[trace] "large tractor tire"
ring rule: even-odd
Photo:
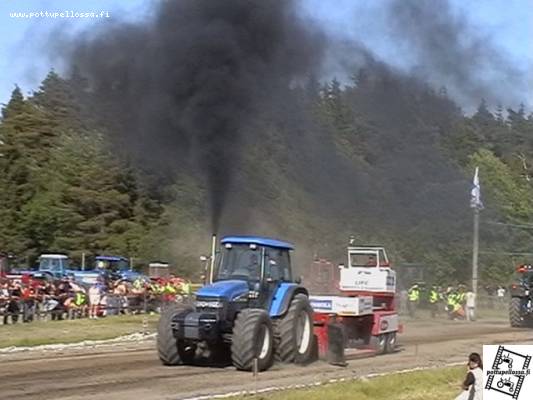
[[[376,353],[376,355],[384,354],[387,350],[387,335],[385,334],[381,334],[376,336],[372,335],[370,338],[369,344],[370,348],[374,350]]]
[[[159,358],[164,365],[177,365],[185,363],[193,363],[196,350],[195,346],[189,346],[174,337],[171,325],[172,319],[177,315],[192,308],[185,306],[176,304],[171,306],[169,305],[162,310],[157,329],[157,347]]]
[[[522,314],[522,299],[518,297],[512,297],[511,302],[509,308],[509,315],[511,327],[523,327],[525,324]]]
[[[387,353],[391,353],[395,352],[397,344],[397,336],[396,332],[390,332],[386,335],[386,339],[385,352]]]
[[[273,346],[273,333],[272,324],[267,312],[261,309],[244,309],[237,315],[233,329],[231,349],[231,356],[233,365],[239,370],[250,371],[253,369],[254,359],[257,359],[257,367],[259,371],[264,371],[271,367],[274,353]]]
[[[277,321],[276,340],[276,357],[283,362],[292,362],[300,364],[304,364],[313,361],[313,310],[307,296],[303,294],[297,294],[292,301],[288,311],[285,316]]]

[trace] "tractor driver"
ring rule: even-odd
[[[252,252],[250,256],[250,260],[249,265],[245,268],[248,270],[248,274],[251,280],[259,280],[260,276],[260,269],[259,258],[256,252]]]
[[[369,255],[368,260],[366,264],[367,267],[376,267],[377,265],[376,259],[374,255]]]
[[[256,252],[251,252],[249,256],[248,260],[244,260],[240,267],[234,271],[233,271],[232,275],[245,276],[251,280],[259,280],[260,276],[260,267],[259,260],[258,256]]]

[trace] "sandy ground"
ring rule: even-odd
[[[482,344],[533,342],[533,330],[509,328],[507,320],[488,320],[472,323],[441,320],[436,321],[417,320],[406,322],[404,332],[400,339],[399,351],[392,354],[350,361],[347,368],[334,367],[320,361],[307,366],[278,365],[254,379],[250,373],[238,372],[233,367],[217,368],[184,366],[174,367],[161,367],[152,340],[136,344],[118,344],[84,349],[6,354],[0,356],[0,399],[51,399],[76,400],[89,398],[93,400],[148,399],[182,399],[204,395],[320,381],[336,378],[358,376],[417,367],[437,366],[464,361],[467,354],[472,351],[482,351]]]

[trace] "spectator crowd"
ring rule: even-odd
[[[191,292],[191,283],[173,276],[163,279],[149,279],[145,277],[140,277],[131,282],[123,279],[112,280],[99,277],[91,284],[77,282],[72,275],[59,280],[37,279],[30,276],[23,276],[19,279],[9,279],[5,277],[0,277],[0,324],[15,324],[19,322],[29,323],[37,319],[46,320],[57,320],[83,318],[99,318],[107,315],[134,314],[145,312],[158,312],[163,302],[182,301],[184,296],[189,296]]]

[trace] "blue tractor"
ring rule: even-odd
[[[95,270],[100,271],[107,278],[115,280],[121,279],[133,282],[138,278],[149,279],[149,278],[140,273],[135,271],[131,265],[129,259],[121,256],[113,256],[101,255],[95,257]]]
[[[232,236],[221,239],[221,250],[215,253],[215,237],[213,243],[210,267],[206,285],[197,291],[194,306],[179,305],[164,309],[159,322],[157,344],[160,361],[166,365],[193,364],[203,357],[230,360],[238,370],[252,371],[255,361],[259,371],[268,369],[275,359],[285,362],[308,363],[315,355],[316,342],[313,333],[313,318],[307,290],[299,285],[298,279],[293,279],[290,260],[291,244],[270,238],[246,236]]]

